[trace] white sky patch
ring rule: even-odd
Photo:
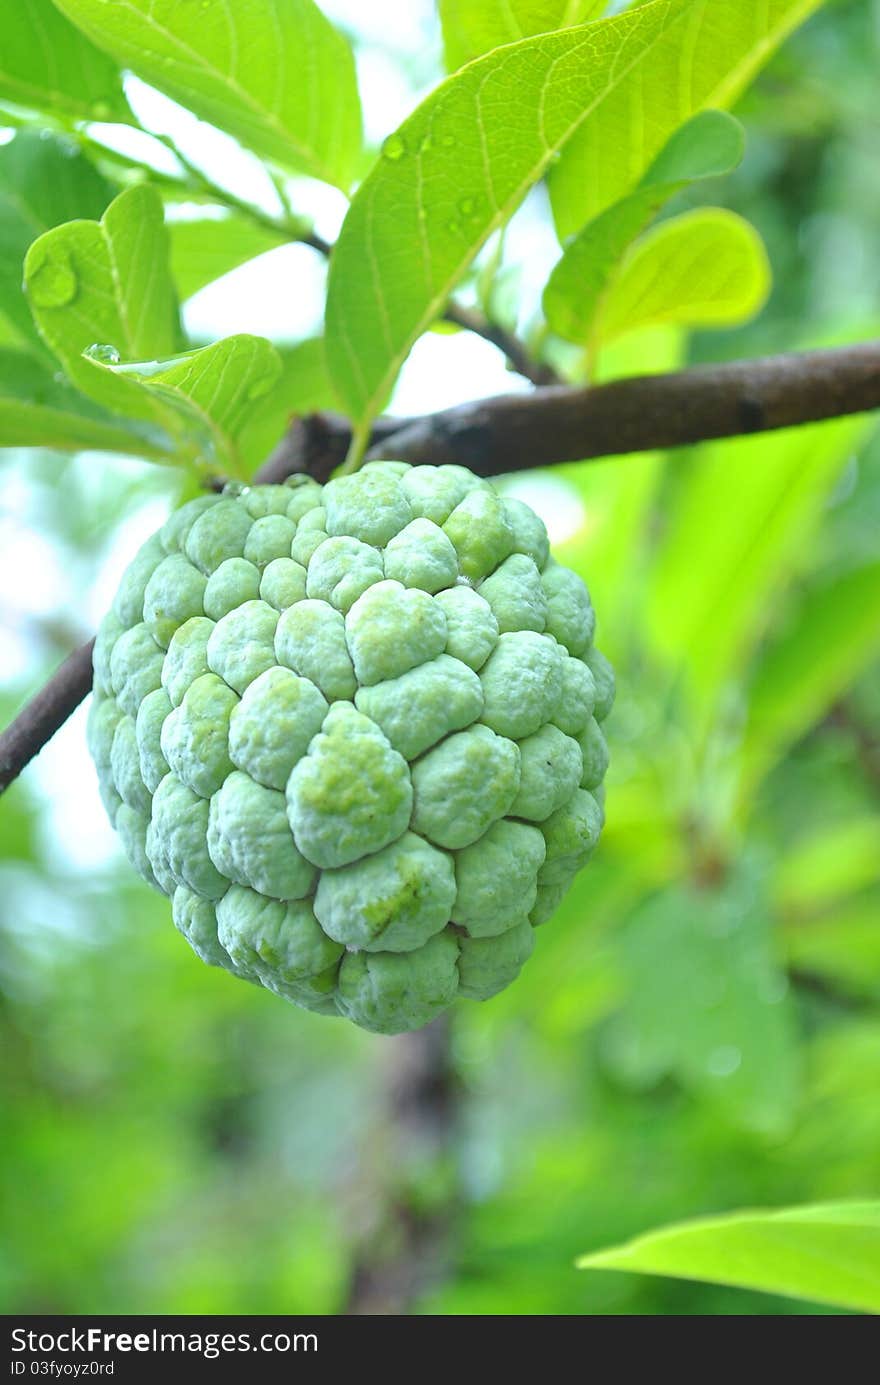
[[[188,300],[182,309],[186,331],[196,340],[211,340],[241,332],[249,332],[279,340],[299,340],[320,332],[323,322],[326,276],[326,265],[318,253],[305,245],[286,245],[247,262],[204,288]]]
[[[404,414],[432,412],[484,395],[523,391],[529,388],[525,380],[507,370],[503,356],[495,347],[468,332],[443,333],[429,332],[419,339],[404,366],[392,397],[390,412]]]
[[[96,626],[108,610],[118,588],[123,573],[141,546],[164,522],[168,515],[170,507],[168,501],[156,498],[139,507],[134,514],[127,517],[115,527],[108,547],[95,578],[87,595],[87,616],[92,626]]]
[[[122,854],[119,840],[112,828],[99,796],[97,775],[86,745],[87,699],[46,746],[27,771],[30,782],[44,800],[47,810],[39,816],[41,847],[56,869],[86,871],[100,869],[118,860]]]
[[[528,504],[543,519],[552,545],[571,539],[583,529],[587,522],[587,511],[577,491],[562,479],[551,475],[532,474],[512,477],[505,481],[502,488],[505,494],[518,498]]]

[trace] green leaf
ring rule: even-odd
[[[745,143],[743,127],[733,117],[719,111],[704,111],[693,117],[673,134],[633,194],[612,205],[571,240],[548,281],[543,300],[545,314],[552,329],[570,341],[585,343],[589,340],[591,324],[619,269],[628,246],[671,196],[696,182],[728,173],[740,163]]]
[[[168,264],[168,241],[160,196],[152,187],[141,185],[126,190],[110,205],[100,222],[76,221],[47,232],[30,247],[25,262],[25,288],[40,332],[63,364],[69,377],[84,393],[113,412],[156,425],[174,441],[180,459],[237,475],[243,471],[235,440],[259,400],[272,388],[281,367],[273,347],[261,338],[238,335],[197,351],[172,356],[179,337],[175,296]]]
[[[34,343],[39,341],[29,307],[22,291],[22,269],[26,251],[35,237],[69,219],[100,217],[113,196],[114,189],[87,160],[74,142],[46,131],[21,130],[11,141],[0,147],[0,311],[15,330],[16,335]]]
[[[716,1103],[736,1124],[774,1138],[783,1135],[790,1126],[798,1093],[799,1069],[795,1030],[786,985],[773,956],[770,916],[755,883],[744,874],[718,891],[671,888],[646,903],[622,936],[622,958],[630,980],[630,1000],[620,1018],[612,1052],[625,1072],[640,1080],[655,1081],[666,1072],[674,1073],[686,1086]]]
[[[273,231],[238,216],[220,218],[170,221],[167,228],[170,240],[170,261],[173,278],[181,299],[189,298],[206,285],[251,259],[288,242],[290,238],[288,234]]]
[[[115,63],[77,31],[49,0],[15,0],[4,6],[2,22],[2,46],[0,50],[0,98],[19,106],[77,120],[130,122],[131,112],[123,93],[121,75]]]
[[[685,327],[730,327],[750,320],[766,302],[770,286],[770,268],[763,242],[752,226],[734,213],[720,209],[696,209],[665,222],[639,239],[629,252],[617,278],[606,294],[592,334],[596,344],[606,343],[636,329],[652,325],[669,324]]]
[[[798,567],[807,565],[813,556],[809,541],[822,512],[826,496],[866,426],[863,420],[845,420],[705,446],[693,453],[664,516],[664,535],[651,572],[643,615],[647,641],[675,676],[683,676],[692,699],[710,707],[735,669],[763,633],[774,606],[769,597]]]
[[[140,456],[153,460],[170,460],[161,441],[136,425],[121,423],[79,394],[32,355],[23,351],[0,350],[0,447],[40,447],[63,451],[96,450]]]
[[[807,592],[786,630],[763,650],[749,694],[748,719],[740,755],[743,794],[747,796],[793,742],[809,730],[869,663],[880,654],[880,562],[866,564]]]
[[[179,341],[176,300],[168,265],[168,247],[161,199],[153,187],[138,185],[125,190],[110,204],[100,222],[84,220],[70,222],[49,231],[31,244],[24,265],[25,290],[40,334],[64,366],[69,378],[85,393],[112,409],[137,416],[143,403],[138,390],[123,391],[107,384],[110,377],[83,353],[98,344],[114,348],[122,359],[135,361],[172,355]]]
[[[470,0],[438,0],[447,71],[452,71],[495,48],[535,35],[574,26],[596,18],[607,6],[607,0],[484,0],[479,5]]]
[[[674,1225],[640,1237],[621,1246],[581,1257],[577,1263],[580,1268],[648,1273],[749,1288],[871,1313],[880,1312],[880,1201],[809,1205],[774,1211],[748,1211]]]
[[[246,475],[250,475],[265,459],[279,441],[293,416],[333,408],[335,404],[335,396],[327,371],[323,338],[311,338],[290,346],[276,348],[281,362],[281,373],[271,390],[258,402],[239,439],[239,448],[244,462]]]
[[[171,359],[140,363],[116,363],[111,360],[92,360],[88,363],[108,376],[108,397],[118,390],[120,408],[127,404],[138,417],[156,419],[179,444],[181,460],[189,460],[209,470],[240,477],[244,472],[237,442],[259,402],[273,389],[282,367],[273,344],[261,337],[240,334]]]
[[[441,313],[448,296],[486,239],[508,219],[532,184],[545,174],[560,149],[620,89],[631,90],[643,80],[665,31],[692,8],[692,0],[655,0],[612,19],[524,40],[486,55],[443,82],[383,145],[383,155],[354,198],[331,261],[327,309],[327,343],[331,377],[360,430],[382,404],[415,340]]]
[[[266,159],[348,189],[355,171],[361,140],[360,110],[352,54],[347,40],[328,22],[313,0],[248,0],[248,4],[186,3],[177,0],[55,0],[61,10],[90,38],[133,72]]]
[[[568,237],[635,186],[673,130],[700,109],[731,106],[785,37],[817,8],[822,0],[761,0],[761,4],[745,4],[740,0],[694,0],[682,9],[677,9],[661,40],[653,46],[650,63],[640,66],[629,81],[620,83],[589,122],[575,135],[548,179],[559,236]]]

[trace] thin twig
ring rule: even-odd
[[[465,306],[454,301],[449,301],[442,320],[475,334],[496,347],[504,354],[510,368],[536,386],[545,386],[561,383],[561,378],[552,366],[534,359],[526,346],[516,335],[490,319],[476,309]]]
[[[69,655],[52,677],[23,709],[12,723],[0,736],[0,793],[4,792],[22,770],[71,715],[90,691],[92,682],[92,654],[94,643],[93,638]]]

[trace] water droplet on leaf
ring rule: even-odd
[[[117,348],[110,344],[95,343],[83,353],[87,358],[100,364],[108,366],[118,365],[122,359]]]
[[[56,247],[44,249],[31,256],[26,267],[26,288],[34,304],[47,308],[60,308],[73,301],[78,291],[78,281],[69,253]]]
[[[383,157],[393,162],[399,161],[407,154],[407,146],[404,137],[398,132],[394,132],[386,138],[381,147],[381,152]]]
[[[458,201],[458,209],[463,216],[468,217],[473,216],[477,208],[477,200],[473,197],[464,197]]]
[[[460,222],[453,220],[448,222],[446,228],[449,233],[455,235],[459,233],[461,229]]]

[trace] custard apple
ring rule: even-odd
[[[346,1017],[368,1030],[392,1034],[425,1025],[460,996],[485,1000],[513,981],[534,946],[534,928],[548,919],[599,840],[608,753],[601,726],[614,698],[612,669],[593,645],[594,615],[583,580],[551,558],[545,526],[532,510],[461,467],[374,462],[324,485],[300,476],[279,485],[233,486],[187,503],[143,546],[128,569],[97,637],[88,735],[104,803],[134,868],[172,900],[173,921],[199,956],[313,1011]]]

